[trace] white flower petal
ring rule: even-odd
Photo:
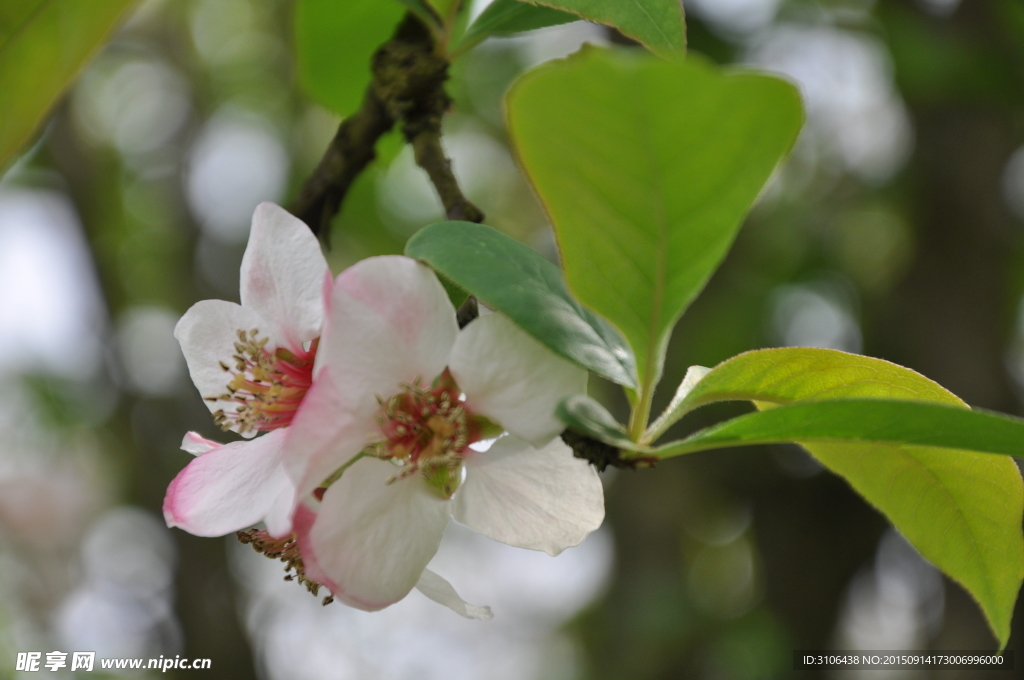
[[[184,437],[180,448],[185,451],[194,455],[200,455],[214,449],[219,448],[221,444],[212,440],[207,439],[195,432],[189,431]]]
[[[439,281],[430,269],[412,259],[400,256],[383,256],[362,260],[339,275],[332,291],[325,331],[318,352],[318,367],[329,366],[337,383],[353,403],[360,400],[375,402],[376,397],[388,398],[400,391],[400,384],[420,379],[427,386],[443,371],[458,330],[454,309]]]
[[[291,483],[281,485],[277,494],[270,502],[263,520],[270,535],[276,538],[282,538],[293,534],[293,524],[292,519],[295,502],[295,487]],[[288,475],[282,466],[280,470],[281,474]]]
[[[416,586],[418,590],[431,600],[447,607],[458,614],[466,618],[487,621],[493,619],[493,614],[489,606],[479,606],[470,604],[461,598],[450,583],[444,578],[428,569],[424,569]]]
[[[564,426],[555,415],[556,407],[562,399],[573,394],[585,393],[587,374],[585,370],[560,357],[523,331],[504,315],[493,313],[476,319],[460,332],[452,350],[448,366],[460,388],[467,396],[467,405],[471,411],[492,419],[513,434],[541,447],[563,430]]]
[[[305,224],[277,205],[266,202],[260,204],[254,212],[249,240],[241,265],[240,299],[243,307],[253,310],[275,326],[275,334],[293,351],[300,351],[304,342],[319,337],[323,320],[324,302],[322,291],[323,278],[328,267],[317,239]]]
[[[219,536],[243,529],[264,520],[284,495],[290,499],[294,492],[292,484],[281,463],[281,452],[285,431],[278,430],[250,441],[234,442],[209,451],[195,458],[176,476],[167,489],[163,507],[164,517],[169,527],[179,527],[197,536]]]
[[[540,550],[555,556],[566,548],[577,545],[590,533],[600,526],[604,517],[603,489],[597,472],[585,461],[575,458],[570,448],[557,439],[538,449],[514,437],[502,437],[486,452],[471,452],[465,459],[466,479],[455,495],[453,515],[456,521],[495,540],[517,547]]]
[[[350,395],[337,389],[330,367],[321,371],[303,399],[291,424],[287,429],[287,443],[284,464],[297,488],[297,498],[304,498],[319,486],[327,478],[371,443],[383,437],[374,417],[379,407],[373,398],[350,404]]]
[[[404,598],[417,583],[425,567],[436,552],[450,515],[450,503],[432,492],[420,477],[416,475],[387,484],[400,468],[390,463],[373,457],[357,461],[325,493],[315,521],[307,535],[299,534],[300,548],[304,562],[310,561],[309,573],[319,577],[338,599],[351,606],[368,611],[382,609]]]
[[[225,394],[232,375],[224,369],[221,364],[234,367],[235,344],[238,340],[238,330],[248,332],[255,328],[261,337],[268,337],[267,350],[272,351],[277,347],[278,337],[275,332],[259,314],[234,303],[217,300],[204,300],[193,305],[177,323],[174,333],[180,344],[193,381],[211,412],[222,410],[229,414],[237,410],[238,404],[230,401],[209,401],[207,397],[217,397]]]

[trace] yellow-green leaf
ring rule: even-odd
[[[132,0],[4,0],[0,5],[0,169],[4,168],[33,135],[64,90],[103,44],[124,15]]]
[[[747,352],[720,364],[698,382],[675,407],[674,418],[701,405],[722,400],[752,400],[762,408],[781,407],[772,411],[724,423],[720,432],[705,431],[684,442],[696,448],[726,434],[732,444],[749,443],[764,437],[800,442],[817,460],[844,478],[899,529],[923,555],[969,591],[979,603],[1002,647],[1007,642],[1016,597],[1024,577],[1024,538],[1020,527],[1024,510],[1024,481],[1011,457],[920,444],[940,441],[978,450],[1011,453],[1006,443],[1024,442],[1014,434],[1020,423],[979,413],[961,423],[958,414],[970,407],[940,385],[909,369],[882,360],[825,349],[787,348]],[[917,413],[906,401],[926,402],[956,409]],[[822,400],[876,399],[859,405]],[[817,433],[813,441],[799,438],[800,433]],[[902,437],[917,444],[894,443]]]
[[[341,116],[348,116],[356,111],[371,80],[371,59],[376,49],[390,38],[406,10],[405,3],[391,0],[298,0],[295,9],[295,44],[299,81],[306,93],[314,100]]]

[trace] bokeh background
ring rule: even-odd
[[[466,621],[417,594],[376,615],[329,606],[282,579],[281,566],[228,539],[201,539],[165,528],[159,511],[166,485],[190,458],[177,448],[186,429],[221,438],[190,381],[171,329],[182,313],[199,298],[237,299],[239,266],[254,206],[261,200],[287,202],[323,151],[340,120],[305,97],[296,83],[291,36],[292,3],[285,0],[145,0],[63,99],[40,139],[0,181],[0,678],[12,678],[16,651],[91,650],[102,656],[209,656],[215,678],[282,680],[481,678],[518,680],[842,678],[852,674],[791,671],[792,649],[992,649],[995,644],[970,596],[932,569],[873,509],[796,447],[779,446],[702,454],[666,462],[653,471],[606,473],[608,518],[601,531],[558,558],[511,549],[452,526],[434,565],[472,602],[492,605],[497,617],[490,624]],[[784,74],[801,85],[810,118],[792,157],[763,195],[722,269],[679,325],[669,356],[661,404],[690,364],[712,365],[740,351],[766,346],[808,345],[862,352],[918,369],[976,406],[1024,414],[1024,4],[1011,0],[686,0],[691,52]],[[551,228],[509,153],[500,96],[519,72],[590,43],[627,43],[600,26],[577,23],[480,45],[454,68],[449,86],[457,104],[446,122],[446,146],[467,193],[488,214],[488,223],[557,259]],[[383,140],[378,161],[358,180],[333,226],[330,262],[335,272],[368,255],[399,252],[417,228],[442,218],[442,206],[395,135]],[[677,426],[682,433],[745,409],[729,406],[704,409]],[[1019,605],[1009,648],[1024,652],[1024,609]],[[595,382],[594,393],[621,410],[621,396]],[[872,677],[930,677],[924,672],[872,673]],[[977,672],[945,672],[942,678],[977,677]]]

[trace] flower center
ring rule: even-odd
[[[205,397],[209,401],[231,402],[239,405],[231,411],[219,410],[213,414],[215,423],[225,430],[234,430],[240,433],[274,430],[289,425],[312,382],[312,374],[318,339],[313,341],[309,349],[296,354],[284,348],[278,348],[272,353],[265,349],[268,338],[259,339],[258,328],[248,331],[238,330],[238,340],[235,344],[234,368],[221,361],[221,368],[231,376],[227,384],[225,393],[215,397]]]
[[[403,471],[395,478],[402,478],[420,470],[431,483],[450,496],[458,485],[462,454],[470,444],[481,439],[481,420],[469,413],[460,398],[460,391],[447,369],[437,380],[431,389],[422,388],[418,381],[411,385],[403,385],[403,391],[384,401],[382,412],[378,419],[385,439],[378,445],[377,456],[403,463]]]

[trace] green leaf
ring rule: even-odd
[[[297,64],[300,85],[311,98],[341,116],[351,115],[359,107],[371,78],[370,62],[375,50],[390,38],[405,11],[402,4],[393,0],[298,0],[295,9],[294,23]]]
[[[927,402],[874,399],[837,399],[822,401],[801,402],[744,415],[705,429],[685,439],[653,449],[662,459],[704,450],[736,446],[792,442],[851,442],[908,444],[961,450],[958,455],[974,452],[1006,455],[1024,458],[1024,420],[993,412],[974,410]]]
[[[682,53],[686,46],[686,32],[683,8],[681,0],[525,0],[534,4],[543,5],[575,14],[587,20],[616,28],[625,35],[638,41],[657,54],[668,57]]]
[[[0,126],[0,169],[4,168],[33,135],[60,95],[107,39],[123,17],[132,0],[4,0],[0,5]]]
[[[766,75],[738,72],[727,74],[700,60],[665,61],[637,52],[587,48],[567,59],[547,64],[525,75],[513,87],[507,98],[509,128],[520,160],[553,220],[570,288],[582,302],[614,323],[626,335],[636,354],[642,392],[649,395],[661,372],[669,331],[722,260],[753,201],[798,134],[803,118],[799,95],[793,85]]]
[[[701,366],[690,366],[687,371],[676,392],[665,411],[648,429],[643,438],[646,443],[655,441],[673,424],[679,420],[689,409],[685,408],[689,402],[688,397],[695,387],[700,384],[700,381],[710,373],[711,369]]]
[[[799,442],[831,471],[840,475],[894,524],[926,557],[972,593],[981,606],[1002,646],[1007,640],[1014,601],[1024,575],[1024,542],[1021,532],[1024,484],[1012,459],[975,452],[1021,454],[1024,438],[1022,421],[970,410],[956,396],[914,371],[882,360],[823,349],[786,348],[747,352],[722,363],[701,379],[672,410],[674,419],[700,405],[722,400],[752,400],[768,410],[725,423],[661,450],[680,452],[708,446],[754,443],[752,439]],[[903,400],[858,402],[820,401],[863,398]]]
[[[664,416],[674,422],[687,412],[709,403],[733,400],[744,400],[777,404],[788,404],[796,401],[850,398],[871,398],[930,401],[958,406],[966,406],[961,400],[931,380],[912,370],[883,360],[827,349],[803,348],[778,348],[746,352],[721,363],[695,383],[682,400],[674,400]]]
[[[636,381],[635,363],[627,344],[611,325],[584,307],[570,295],[559,268],[528,247],[489,227],[467,222],[442,222],[425,227],[410,239],[405,251],[408,256],[424,261],[443,276],[474,295],[484,304],[507,315],[521,327],[558,354],[594,372],[620,384],[634,386]]]
[[[471,24],[460,41],[462,45],[477,43],[490,35],[508,35],[580,20],[578,16],[547,7],[534,5],[518,0],[495,0]]]
[[[598,402],[586,395],[573,395],[563,400],[558,406],[557,415],[566,425],[575,431],[616,447],[627,450],[646,453],[650,450],[631,441],[622,425]]]

